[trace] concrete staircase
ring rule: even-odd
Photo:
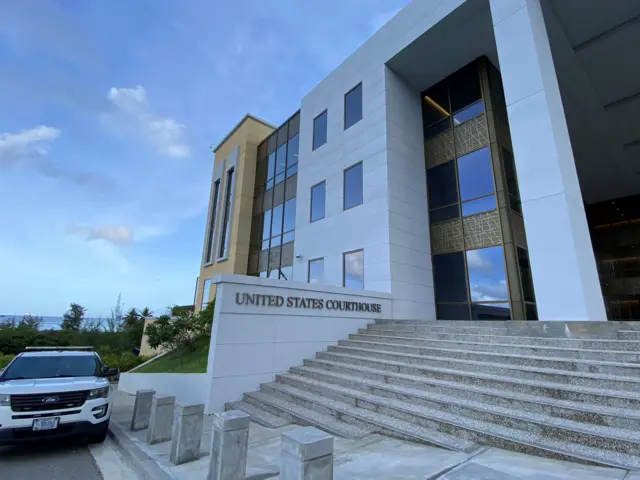
[[[373,432],[456,450],[471,452],[485,445],[575,461],[640,470],[640,327],[616,332],[614,338],[552,338],[536,330],[506,328],[503,323],[433,322],[420,324],[380,322],[360,331],[284,374],[278,375],[275,382],[262,385],[260,391],[245,394],[242,401],[228,404],[227,408],[245,410],[256,422],[274,428],[290,423],[315,426],[338,436],[357,438]]]

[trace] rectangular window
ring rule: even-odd
[[[288,141],[287,154],[287,172],[286,174],[287,178],[291,176],[297,172],[298,155],[299,145],[299,135],[297,134]]]
[[[359,205],[363,203],[363,168],[362,161],[344,171],[344,198],[343,209],[345,210]]]
[[[233,168],[227,171],[227,174],[225,202],[223,206],[224,212],[221,235],[220,237],[219,258],[224,258],[227,254],[227,245],[230,219],[233,196],[233,182],[234,170]]]
[[[324,258],[317,258],[319,259],[310,260],[308,263],[308,283],[317,284],[324,284]]]
[[[358,289],[364,289],[364,250],[358,250],[356,251],[348,252],[343,254],[343,286],[347,288]]]
[[[206,279],[203,283],[203,291],[201,305],[201,309],[207,308],[206,307],[209,302],[210,289],[211,283],[211,279]]]
[[[360,83],[345,95],[344,104],[345,113],[344,118],[344,129],[346,130],[358,122],[362,119],[362,109],[363,105],[362,94],[362,84]]]
[[[324,111],[314,119],[313,126],[313,150],[315,150],[327,142],[327,110]]]
[[[213,263],[213,254],[214,236],[216,217],[220,184],[219,178],[214,184],[214,189],[212,201],[213,201],[212,208],[210,215],[210,221],[208,230],[207,243],[207,247],[205,260],[205,264]]]
[[[325,217],[325,190],[326,184],[324,181],[316,185],[311,188],[311,198],[310,221],[313,222],[321,219]]]
[[[283,223],[283,233],[292,232],[295,228],[296,204],[296,197],[294,197],[285,202],[284,206]]]

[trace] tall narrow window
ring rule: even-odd
[[[207,236],[207,247],[205,260],[205,264],[213,263],[213,255],[214,235],[219,192],[220,184],[219,178],[214,184],[214,189],[212,201],[212,209],[210,213],[210,219],[208,231]]]
[[[326,185],[324,181],[316,185],[311,188],[311,200],[310,217],[310,221],[313,222],[321,219],[325,217],[325,191]]]
[[[225,194],[224,213],[222,225],[222,229],[220,238],[219,255],[220,259],[226,257],[227,251],[227,244],[230,219],[233,195],[233,180],[234,170],[233,168],[227,171],[226,191]]]
[[[308,283],[317,284],[324,284],[324,258],[317,258],[319,259],[310,260],[308,266]]]
[[[327,142],[327,110],[324,111],[314,119],[313,126],[313,150],[315,150]]]
[[[344,123],[344,129],[347,129],[358,122],[362,119],[362,108],[363,104],[362,97],[362,85],[361,83],[345,94],[344,106],[345,110]]]
[[[363,203],[363,166],[361,162],[344,171],[344,198],[343,209],[345,210],[359,205]]]
[[[203,291],[201,303],[201,309],[207,308],[206,307],[209,302],[211,279],[209,278],[210,279],[206,279],[203,283]]]
[[[364,289],[364,254],[363,250],[356,250],[358,251],[348,252],[343,254],[343,286],[347,288],[358,289]]]

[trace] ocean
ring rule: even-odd
[[[62,317],[52,316],[42,316],[41,319],[40,330],[59,329],[63,319]],[[1,323],[10,318],[15,316],[16,321],[20,321],[23,315],[0,314],[0,323]]]

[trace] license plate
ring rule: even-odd
[[[59,421],[59,417],[52,417],[50,418],[45,418],[35,419],[33,423],[33,431],[50,430],[57,429]]]

